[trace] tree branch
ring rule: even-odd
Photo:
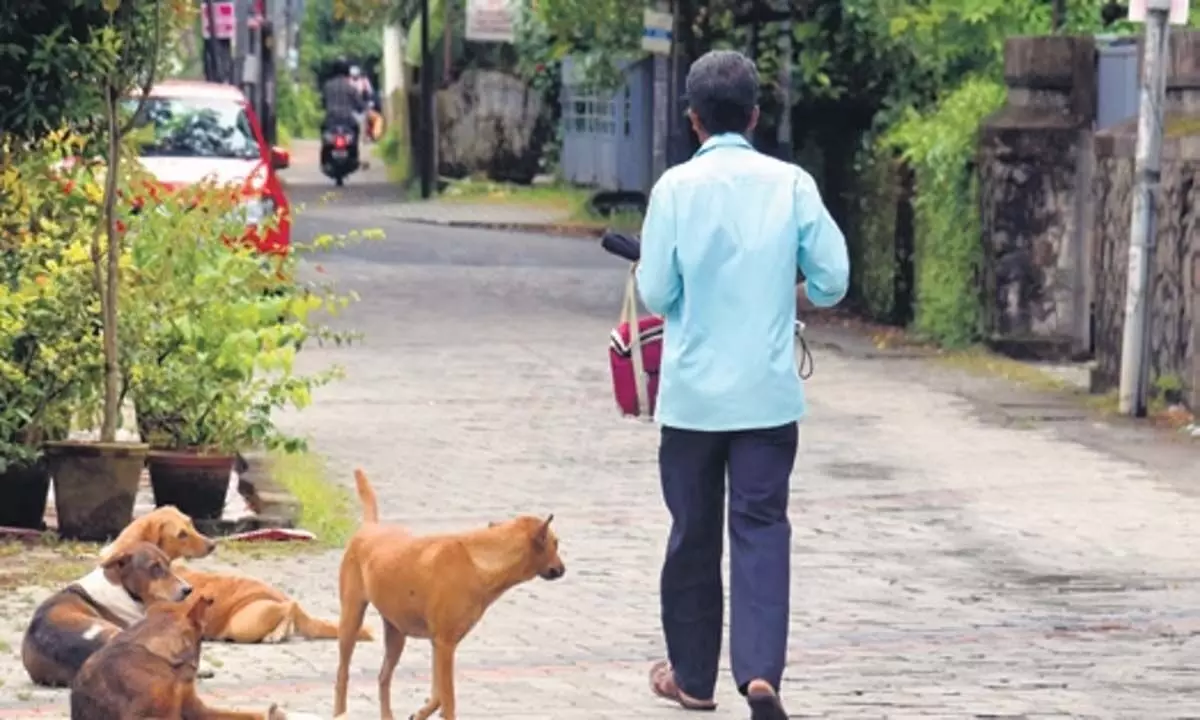
[[[129,120],[119,130],[118,137],[123,137],[133,129],[137,119],[143,111],[148,101],[150,91],[156,79],[159,60],[159,54],[161,47],[161,0],[154,0],[154,35],[149,57],[149,65],[144,82],[141,87],[137,106]]]

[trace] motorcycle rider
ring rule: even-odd
[[[366,121],[373,107],[373,98],[374,94],[370,79],[364,74],[358,65],[351,65],[349,72],[351,81],[362,96],[364,104],[364,111],[357,116],[361,135],[367,143],[372,139],[367,131]]]
[[[330,78],[325,81],[322,88],[322,104],[326,115],[322,125],[322,132],[326,131],[335,124],[344,124],[354,128],[353,139],[356,148],[360,146],[361,126],[358,119],[365,110],[365,102],[362,94],[350,76],[350,63],[344,58],[338,58],[332,65]],[[368,164],[364,161],[362,165],[365,169]]]

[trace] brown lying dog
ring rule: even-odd
[[[94,571],[48,598],[37,608],[23,638],[22,663],[35,684],[59,687],[69,685],[84,662],[122,630],[142,619],[148,606],[161,602],[179,602],[191,594],[191,587],[170,571],[170,560],[162,550],[149,543],[128,544],[119,552],[110,554]]]
[[[399,527],[378,524],[377,498],[363,471],[355,471],[358,494],[363,506],[363,524],[347,544],[341,565],[339,583],[341,605],[338,666],[334,708],[335,720],[346,716],[350,659],[369,603],[378,610],[384,621],[386,650],[378,681],[381,715],[386,720],[393,718],[390,694],[392,677],[408,637],[429,638],[433,647],[433,685],[430,700],[411,717],[424,720],[440,708],[445,720],[455,720],[454,655],[457,647],[487,610],[504,592],[537,576],[550,581],[562,577],[566,569],[558,554],[558,540],[549,526],[553,516],[544,519],[523,516],[468,533],[415,537]]]
[[[294,635],[309,639],[333,639],[337,637],[337,627],[334,623],[309,616],[297,602],[281,591],[257,579],[236,575],[198,571],[179,564],[174,571],[194,587],[197,593],[214,599],[214,606],[207,614],[204,639],[243,643],[280,642]],[[192,559],[208,556],[216,544],[197,531],[191,519],[174,507],[163,506],[135,520],[108,546],[101,551],[102,558],[128,544],[143,541],[155,543],[173,560],[180,558]],[[359,635],[359,640],[372,640],[372,634],[365,627]]]
[[[274,705],[265,713],[225,711],[207,707],[195,692],[205,615],[213,603],[210,597],[198,596],[188,603],[160,604],[150,609],[145,619],[116,636],[84,664],[72,684],[70,698],[71,720],[131,720],[141,718],[161,718],[167,720],[286,720],[287,716]]]

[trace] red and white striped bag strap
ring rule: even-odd
[[[634,384],[638,407],[637,418],[649,423],[652,419],[650,411],[648,385],[642,350],[636,283],[635,267],[631,269],[627,283],[620,322],[626,324],[629,335],[629,344],[634,374]]]

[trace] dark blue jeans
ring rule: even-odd
[[[778,690],[786,660],[789,613],[791,527],[787,515],[790,477],[799,443],[796,422],[779,427],[731,432],[704,432],[662,427],[659,461],[664,499],[673,519],[661,580],[662,619],[669,657],[678,686],[688,695],[701,699],[713,698],[722,643],[723,591],[721,568],[727,473],[728,477],[728,521],[731,550],[731,588],[730,651],[734,678],[741,693],[752,679],[764,679]]]

